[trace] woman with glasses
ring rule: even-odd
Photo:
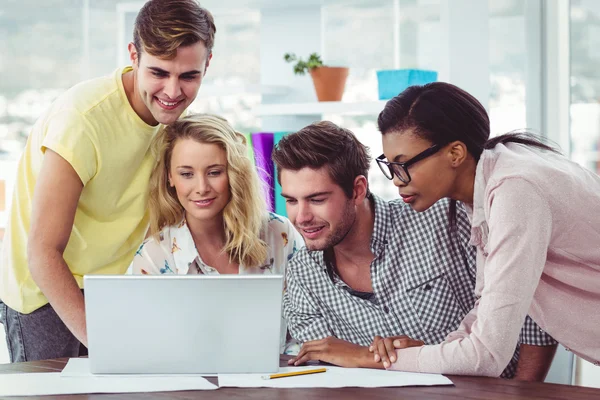
[[[133,274],[177,274],[181,275],[196,274],[214,275],[223,274],[272,274],[285,275],[286,266],[296,250],[303,246],[303,239],[287,218],[267,212],[261,189],[261,185],[254,164],[248,155],[244,136],[233,129],[225,119],[212,115],[203,114],[187,116],[167,126],[159,135],[153,144],[157,153],[158,161],[151,175],[149,198],[150,236],[141,246],[134,257],[132,268]],[[282,351],[285,341],[286,329],[282,329]]]
[[[513,132],[490,139],[489,118],[483,106],[471,95],[451,84],[437,82],[409,88],[387,103],[378,120],[385,153],[376,160],[382,171],[397,186],[404,201],[418,212],[426,210],[439,200],[448,196],[454,205],[448,218],[453,219],[457,200],[465,204],[472,224],[471,243],[477,247],[477,271],[476,294],[480,297],[474,308],[465,318],[457,331],[452,333],[439,345],[404,348],[402,338],[377,339],[371,346],[376,360],[391,362],[391,369],[435,373],[499,376],[514,351],[525,316],[529,314],[540,327],[575,354],[597,365],[600,361],[600,213],[600,177],[574,163],[530,134]]]

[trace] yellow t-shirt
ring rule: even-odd
[[[137,115],[128,102],[121,76],[132,68],[127,67],[107,76],[80,83],[61,95],[34,125],[18,165],[17,178],[0,263],[0,299],[11,308],[22,313],[30,313],[49,302],[30,276],[27,257],[27,244],[30,227],[33,193],[46,148],[52,150],[69,162],[81,179],[84,185],[75,215],[74,224],[68,244],[64,252],[64,258],[80,287],[83,288],[83,274],[121,274],[125,273],[145,235],[148,226],[147,197],[149,179],[155,160],[150,149],[151,141],[162,126],[149,126]]]

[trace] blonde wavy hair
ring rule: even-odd
[[[226,244],[223,250],[229,255],[230,260],[251,267],[259,266],[267,257],[267,244],[261,238],[261,233],[267,222],[266,204],[261,189],[261,183],[253,163],[248,156],[245,137],[240,133],[236,132],[226,120],[216,115],[204,114],[196,114],[187,116],[167,126],[156,138],[153,143],[153,149],[159,160],[151,175],[149,194],[150,232],[157,240],[159,233],[164,227],[181,223],[184,216],[184,209],[178,200],[176,190],[168,184],[168,176],[173,149],[177,141],[183,139],[192,139],[198,142],[218,145],[225,151],[227,159],[227,172],[231,197],[223,212],[223,220],[226,236]]]

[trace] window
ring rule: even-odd
[[[571,150],[571,156],[573,160],[600,174],[600,71],[598,67],[600,59],[600,2],[585,0],[571,0],[570,26],[571,72],[571,103],[570,107],[571,125],[570,134]]]
[[[0,210],[0,238],[6,222],[6,210],[9,206],[15,177],[17,160],[27,139],[30,130],[36,120],[55,98],[68,88],[83,79],[88,71],[85,61],[94,59],[95,72],[104,71],[103,56],[90,51],[89,47],[92,42],[101,47],[101,38],[107,39],[111,31],[111,25],[98,23],[94,27],[94,40],[89,40],[83,1],[75,0],[55,0],[40,8],[40,2],[33,0],[0,2],[0,74],[1,78],[0,83],[0,181],[4,182],[5,190],[3,194],[4,210]],[[104,1],[95,6],[99,10],[109,2]],[[106,19],[110,21],[115,19],[113,14]],[[109,44],[114,47],[114,39]]]
[[[526,67],[527,63],[525,6],[525,2],[521,0],[489,0],[489,44],[490,80],[491,89],[489,107],[491,135],[503,134],[515,129],[527,128],[526,115]]]
[[[261,96],[259,88],[260,76],[260,12],[256,10],[238,10],[228,14],[218,14],[214,15],[217,31],[212,60],[197,98],[189,110],[196,112],[206,112],[220,115],[227,119],[236,129],[242,132],[255,132],[259,130],[260,120],[254,115],[253,110],[261,103]]]
[[[372,0],[330,5],[323,8],[324,45],[323,54],[324,61],[331,66],[347,66],[351,68],[344,95],[344,101],[373,101],[378,99],[376,71],[381,69],[414,68],[440,70],[440,41],[436,39],[440,30],[440,0]],[[377,128],[377,114],[356,116],[340,115],[324,115],[323,117],[354,132],[362,143],[370,148],[373,159],[382,153],[381,135]],[[381,172],[374,160],[371,166],[369,180],[371,191],[385,199],[398,198],[398,190]]]

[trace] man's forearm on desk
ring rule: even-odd
[[[297,355],[289,361],[291,365],[302,365],[309,361],[320,361],[343,367],[364,368],[376,368],[383,369],[383,365],[374,361],[374,355],[368,351],[368,347],[348,342],[331,336],[326,338],[309,342],[305,342]]]

